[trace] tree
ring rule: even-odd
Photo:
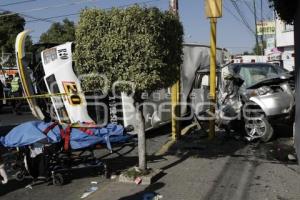
[[[274,7],[278,15],[281,19],[287,23],[291,24],[294,22],[296,15],[296,13],[298,5],[298,0],[269,0],[271,8],[272,7]]]
[[[247,51],[246,51],[242,53],[244,54],[242,55],[253,55]]]
[[[61,44],[67,42],[71,42],[75,40],[75,27],[74,22],[71,21],[67,19],[64,19],[62,23],[58,22],[52,24],[48,30],[40,36],[40,40],[38,40],[42,43],[54,43]]]
[[[259,44],[254,46],[252,54],[257,55],[263,55],[263,52],[266,47],[266,43],[267,42],[263,41],[263,45],[262,46],[260,42]]]
[[[110,91],[116,81],[127,81],[135,83],[135,94],[134,98],[137,102],[141,102],[140,94],[144,91],[151,92],[155,90],[168,87],[175,83],[179,78],[180,74],[180,66],[182,62],[181,54],[182,56],[183,28],[178,18],[168,11],[163,12],[156,8],[143,8],[138,6],[134,6],[126,9],[115,9],[109,10],[88,9],[81,12],[79,23],[76,32],[76,47],[74,57],[78,74],[84,74],[97,73],[105,76],[108,81],[103,81],[100,76],[88,76],[82,80],[82,85],[85,90],[98,89],[105,90],[104,83],[108,83],[108,89]],[[139,122],[140,127],[137,131],[139,140],[139,167],[142,171],[146,169],[145,154],[145,144],[144,121],[142,118],[141,109],[137,109],[138,117],[136,120]],[[131,89],[128,84],[124,84],[117,88],[117,92],[129,92]]]
[[[14,66],[15,64],[15,56],[11,56],[14,52],[15,45],[15,41],[17,34],[24,30],[25,23],[25,19],[17,14],[12,15],[10,12],[1,12],[0,15],[4,15],[0,17],[0,54],[1,60],[0,65],[3,66]],[[31,44],[31,40],[26,41],[30,44]]]

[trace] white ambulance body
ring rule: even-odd
[[[292,51],[286,51],[282,52],[276,51],[278,52],[273,52],[267,55],[267,62],[269,63],[276,64],[280,66],[289,71],[294,71],[295,69],[295,53]]]
[[[234,63],[262,63],[267,62],[267,56],[251,55],[243,55],[241,56],[236,56],[231,59],[231,62]]]
[[[72,63],[72,42],[68,42],[45,50],[41,53],[43,67],[45,74],[44,80],[49,93],[50,94],[60,94],[51,98],[57,118],[61,122],[67,122],[71,123],[82,122],[93,123],[93,121],[89,115],[87,109],[87,103],[81,87],[80,82],[73,70]]]

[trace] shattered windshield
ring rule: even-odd
[[[246,65],[240,65],[239,67],[239,71],[238,73],[244,81],[244,85],[245,87],[249,87],[255,84],[264,80],[273,78],[278,77],[278,75],[282,74],[286,72],[285,70],[279,67],[267,64],[248,64]]]

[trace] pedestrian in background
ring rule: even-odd
[[[12,97],[20,97],[22,96],[21,81],[20,82],[19,74],[15,74],[15,77],[12,79],[11,84],[11,91]],[[19,99],[14,99],[13,101],[12,99],[12,103],[13,111],[14,113],[19,115],[20,114],[21,114],[20,110],[21,104],[22,106],[22,101]]]

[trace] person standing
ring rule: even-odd
[[[15,75],[11,82],[11,91],[12,97],[21,97],[22,95],[21,82],[19,76],[19,74],[15,74]],[[16,114],[21,114],[20,109],[22,103],[21,100],[17,99],[16,99],[12,100],[13,113],[14,112]]]

